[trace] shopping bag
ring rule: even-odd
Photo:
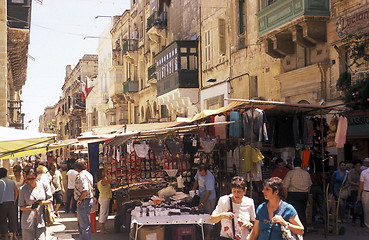
[[[341,188],[339,194],[340,199],[347,199],[349,195],[348,189],[346,188]]]
[[[283,226],[281,225],[282,236],[283,240],[303,240],[303,236],[301,235],[299,235],[292,233],[288,226],[287,224],[287,226]]]
[[[45,205],[45,220],[46,226],[52,226],[55,221],[56,216],[55,215],[53,211],[52,212],[51,208],[49,204],[47,205]]]

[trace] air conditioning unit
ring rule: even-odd
[[[102,96],[103,101],[106,103],[109,101],[109,93],[103,93]]]

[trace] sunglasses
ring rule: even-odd
[[[37,178],[26,178],[26,180],[35,180]]]
[[[233,176],[232,181],[241,180],[239,181],[244,181],[244,178],[242,177],[234,177]]]

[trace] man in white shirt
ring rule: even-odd
[[[76,202],[74,198],[74,194],[75,182],[78,172],[72,168],[67,173],[67,180],[68,184],[67,189],[67,198],[65,208],[65,212],[69,214],[70,210],[74,213],[76,213],[77,205],[76,207]]]
[[[369,232],[369,168],[363,170],[360,175],[360,181],[359,185],[358,194],[357,200],[362,202],[364,214],[364,224],[366,227],[366,231]]]
[[[78,173],[77,177],[76,177],[74,193],[74,198],[77,202],[78,224],[78,228],[80,236],[80,240],[91,240],[91,232],[92,234],[91,228],[90,213],[92,205],[93,191],[93,177],[86,169],[86,163],[84,159],[78,159],[75,164],[75,169]]]

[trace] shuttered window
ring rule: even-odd
[[[218,19],[219,38],[219,54],[221,55],[225,55],[226,53],[226,43],[225,34],[226,32],[225,19],[221,18]]]

